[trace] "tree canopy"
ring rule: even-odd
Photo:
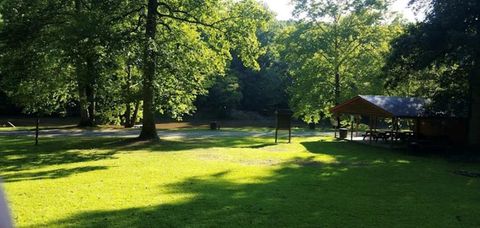
[[[468,117],[469,121],[469,140],[471,144],[479,144],[480,140],[480,69],[480,39],[479,35],[480,27],[480,2],[472,0],[462,1],[432,0],[430,4],[430,10],[424,22],[410,26],[406,33],[394,41],[393,50],[388,59],[387,71],[390,76],[387,86],[394,88],[411,87],[406,92],[431,98],[433,102],[432,111],[450,116]]]
[[[359,94],[377,94],[427,97],[432,100],[432,111],[446,116],[465,117],[469,119],[470,143],[478,143],[480,124],[479,36],[479,2],[472,0],[415,0],[411,2],[428,8],[425,22],[407,23],[389,14],[390,0],[293,0],[295,20],[279,22],[262,2],[254,0],[144,0],[140,1],[118,0],[97,1],[93,0],[2,0],[0,5],[0,79],[2,102],[13,102],[26,113],[37,114],[65,113],[69,110],[77,111],[80,126],[93,126],[104,123],[117,124],[132,127],[141,120],[142,126],[141,139],[158,139],[154,120],[158,115],[179,120],[200,110],[227,117],[235,108],[267,114],[280,107],[289,106],[298,117],[309,123],[316,123],[323,117],[329,117],[332,106]]]
[[[329,110],[332,106],[357,94],[378,94],[382,92],[381,68],[384,62],[384,56],[389,52],[389,41],[401,32],[401,25],[384,25],[385,13],[388,5],[383,1],[294,1],[296,7],[295,14],[303,16],[303,20],[288,27],[279,35],[280,51],[284,61],[288,63],[288,72],[292,82],[289,92],[291,107],[295,110],[296,114],[309,122],[317,122],[321,116],[329,115]]]
[[[121,121],[132,125],[139,113],[143,115],[144,126],[142,134],[145,138],[156,138],[154,127],[154,113],[159,112],[177,119],[196,110],[193,104],[197,96],[205,94],[215,75],[225,75],[226,68],[232,59],[231,52],[235,53],[246,67],[259,70],[257,59],[264,51],[257,36],[257,30],[264,28],[272,15],[260,4],[254,0],[232,1],[217,0],[201,1],[127,1],[123,0],[95,1],[84,0],[6,1],[1,5],[2,25],[0,35],[1,54],[0,59],[3,90],[26,110],[50,112],[64,108],[65,104],[75,101],[81,117],[80,126],[92,126],[101,121]],[[143,110],[138,109],[143,103]]]

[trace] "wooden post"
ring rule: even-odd
[[[414,135],[415,140],[419,140],[419,136],[420,130],[421,129],[420,126],[421,123],[419,118],[417,118],[419,117],[415,118]]]
[[[372,141],[372,137],[373,125],[372,127],[373,123],[373,118],[371,115],[369,118],[369,142],[371,145]]]
[[[291,143],[291,127],[289,130],[289,139],[288,143]]]
[[[277,141],[278,133],[278,128],[276,128],[275,133],[275,143],[277,143],[278,139]]]
[[[351,141],[353,141],[353,134],[354,128],[355,118],[353,115],[353,118],[351,122]]]
[[[35,138],[35,146],[39,145],[38,144],[39,132],[39,124],[40,120],[39,115],[37,112],[36,119],[36,123]]]
[[[337,138],[337,130],[338,126],[334,128],[334,138]]]
[[[358,120],[357,118],[355,122],[356,124],[356,133],[355,131],[356,137],[358,137],[359,129],[359,125],[361,120],[361,116],[358,116]]]
[[[396,119],[394,116],[392,119],[392,125],[391,140],[391,144],[393,145],[396,135],[395,137],[395,131]]]
[[[395,133],[396,139],[399,135],[399,127],[400,127],[399,123],[400,119],[398,118],[396,118],[395,125]],[[399,140],[401,139],[400,137]]]

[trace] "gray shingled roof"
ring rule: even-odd
[[[418,117],[426,115],[425,111],[425,107],[429,102],[429,100],[421,98],[409,97],[382,96],[372,95],[358,95],[363,99],[388,112],[397,117]]]

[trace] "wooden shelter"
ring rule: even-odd
[[[426,108],[431,101],[422,98],[367,95],[359,95],[331,109],[331,111],[335,116],[348,115],[359,117],[369,117],[369,130],[365,133],[364,138],[369,137],[370,143],[373,139],[378,141],[378,137],[391,140],[392,142],[397,139],[406,137],[418,139],[421,138],[442,138],[447,139],[452,142],[461,143],[466,139],[465,121],[461,118],[445,117],[440,117],[427,112]],[[391,129],[388,131],[377,132],[379,119],[392,119]],[[399,123],[399,119],[413,120],[413,125],[410,132],[400,132]],[[354,125],[358,126],[360,118],[353,118],[351,125],[351,139],[353,140]]]

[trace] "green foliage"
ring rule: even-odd
[[[264,52],[256,35],[257,30],[262,29],[271,16],[262,5],[253,0],[235,1],[212,0],[208,1],[162,1],[154,12],[158,18],[156,26],[158,31],[153,39],[145,39],[147,10],[143,1],[134,2],[121,0],[99,1],[86,1],[74,0],[65,2],[57,0],[41,1],[7,1],[3,4],[0,12],[2,16],[1,25],[2,66],[1,70],[3,89],[8,95],[17,97],[16,101],[27,109],[32,109],[31,100],[25,99],[35,92],[39,100],[51,99],[41,104],[59,106],[68,101],[75,101],[82,116],[89,119],[87,124],[124,122],[131,118],[135,118],[133,113],[143,113],[136,108],[140,101],[144,83],[141,77],[147,64],[143,54],[146,43],[147,49],[155,52],[154,68],[156,73],[151,83],[157,95],[153,98],[156,110],[161,113],[179,119],[185,114],[191,114],[195,109],[193,103],[199,95],[205,95],[215,75],[224,75],[226,67],[231,60],[231,50],[238,54],[246,66],[255,69],[260,69],[256,59]],[[35,82],[43,88],[32,89]],[[52,107],[48,112],[55,111],[59,107]]]
[[[480,146],[480,57],[478,53],[480,53],[480,5],[479,1],[473,0],[460,1],[432,0],[430,6],[430,10],[425,21],[416,26],[412,26],[405,35],[394,41],[394,50],[390,56],[386,68],[391,76],[388,84],[391,88],[406,87],[412,84],[417,85],[413,92],[420,93],[424,96],[432,98],[433,102],[431,109],[432,112],[449,116],[458,116],[467,117],[469,121],[468,128],[470,145]]]
[[[278,60],[274,37],[280,32],[282,26],[280,22],[269,23],[267,30],[261,30],[256,33],[265,52],[257,59],[261,70],[256,70],[244,66],[243,62],[238,58],[237,54],[233,51],[233,58],[224,79],[217,79],[213,86],[206,97],[201,97],[197,104],[200,112],[204,113],[213,114],[221,118],[228,117],[232,109],[251,111],[266,115],[272,115],[277,108],[287,106],[286,83],[284,79],[285,64]],[[217,110],[212,113],[211,110]]]
[[[156,108],[160,113],[179,119],[185,114],[191,114],[195,111],[194,102],[198,96],[206,94],[208,86],[212,84],[212,79],[217,75],[226,75],[225,70],[232,58],[231,51],[236,52],[244,64],[250,68],[259,69],[257,58],[264,52],[255,32],[264,27],[271,16],[260,4],[250,0],[236,2],[214,1],[207,1],[201,4],[194,2],[185,2],[178,5],[171,3],[172,7],[188,12],[191,17],[187,18],[196,21],[191,23],[174,18],[164,18],[163,24],[159,24],[159,32],[153,45],[158,55],[155,86],[156,96],[155,100]],[[168,11],[160,6],[161,10]],[[231,86],[231,82],[225,82]]]
[[[240,86],[238,76],[234,74],[229,73],[225,76],[217,77],[212,87],[208,91],[208,96],[200,97],[196,103],[196,104],[201,112],[206,114],[211,118],[226,118],[230,116],[231,111],[237,107],[242,99],[242,95]]]
[[[71,78],[68,77],[72,69],[63,65],[60,59],[54,58],[59,54],[59,50],[49,49],[49,44],[52,40],[47,31],[41,31],[42,22],[34,21],[36,17],[44,16],[40,11],[49,7],[50,3],[40,2],[35,2],[5,1],[1,8],[1,12],[5,23],[1,28],[0,39],[0,47],[2,51],[0,54],[0,82],[2,90],[27,113],[49,114],[56,111],[62,111],[66,103],[71,99],[72,87]],[[29,14],[23,14],[27,11],[33,11]]]
[[[266,51],[259,59],[258,61],[261,67],[260,71],[254,71],[241,65],[241,63],[235,59],[230,67],[231,71],[235,72],[239,77],[243,98],[240,106],[242,110],[254,111],[271,116],[277,108],[287,106],[288,100],[286,92],[286,88],[288,83],[285,76],[286,70],[286,64],[278,58],[278,46],[276,43],[276,37],[282,30],[285,25],[283,22],[277,22],[270,23],[266,31],[258,31],[258,36],[262,44]]]
[[[287,83],[283,74],[283,64],[278,64],[278,62],[269,62],[270,66],[265,66],[260,72],[254,72],[240,68],[234,69],[235,70],[239,70],[237,74],[240,80],[241,89],[243,96],[240,107],[241,110],[255,111],[265,115],[272,115],[277,108],[286,107],[288,106],[288,100],[286,92],[286,85]]]
[[[289,65],[289,76],[292,81],[292,85],[289,89],[291,107],[295,110],[295,114],[308,122],[318,122],[322,114],[329,116],[329,109],[337,103],[359,94],[382,94],[382,73],[381,68],[384,63],[384,57],[389,51],[389,41],[401,32],[401,26],[396,24],[386,25],[382,23],[387,5],[382,1],[295,1],[297,14],[307,16],[301,22],[288,26],[278,38],[281,48],[281,56]]]
[[[468,112],[469,102],[469,78],[471,74],[479,74],[474,72],[478,67],[479,60],[478,56],[480,39],[478,38],[480,9],[477,1],[450,1],[436,0],[431,3],[431,11],[428,15],[426,21],[409,27],[406,34],[393,41],[394,48],[389,57],[386,69],[390,77],[387,86],[393,90],[398,91],[402,94],[427,97],[433,100],[432,111],[439,112],[449,115],[466,116]]]
[[[109,80],[105,77],[111,73],[115,65],[112,61],[115,46],[111,43],[118,35],[119,30],[115,23],[121,23],[114,19],[127,8],[119,1],[71,1],[67,3],[63,1],[50,0],[48,1],[5,1],[1,11],[6,25],[1,29],[2,61],[3,89],[17,101],[19,105],[24,106],[26,112],[39,111],[50,113],[58,110],[65,102],[79,101],[81,110],[87,99],[94,112],[96,105],[96,91],[105,89],[99,84]],[[119,44],[122,40],[116,40]]]

